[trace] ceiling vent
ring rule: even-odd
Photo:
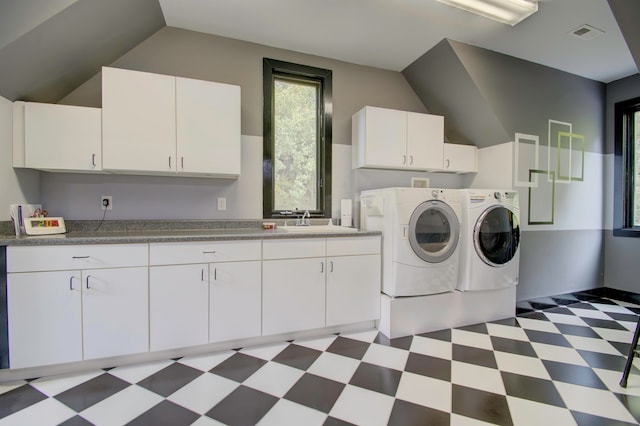
[[[586,40],[591,40],[596,38],[604,34],[604,31],[598,29],[592,26],[585,24],[570,32],[570,34],[581,39]]]

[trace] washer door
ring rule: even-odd
[[[481,259],[487,264],[491,266],[501,266],[513,259],[518,249],[520,237],[520,231],[518,219],[513,211],[503,206],[497,205],[489,208],[483,212],[476,223],[474,230],[474,244],[476,252]]]
[[[457,216],[451,207],[444,202],[437,200],[422,202],[414,211],[410,217],[408,229],[408,237],[411,248],[418,257],[427,262],[432,263],[439,263],[448,259],[454,252],[457,246],[459,238],[459,224]]]

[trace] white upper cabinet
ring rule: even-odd
[[[442,116],[415,113],[403,111],[367,106],[352,116],[352,148],[353,152],[352,163],[352,168],[374,168],[408,170],[441,170],[443,166],[444,120]]]
[[[138,174],[181,174],[198,176],[239,177],[241,148],[240,135],[240,87],[230,85],[142,72],[104,67],[102,72],[103,98],[103,169],[116,172]]]
[[[406,112],[402,111],[371,107],[366,107],[354,115],[352,119],[353,168],[362,167],[405,168],[406,164],[407,117]]]
[[[102,67],[103,167],[106,170],[125,172],[167,173],[176,171],[176,126],[175,77],[150,73]]]
[[[465,173],[477,172],[477,146],[444,143],[444,170],[448,172]]]
[[[444,144],[444,117],[436,115],[423,114],[407,112],[407,159],[408,167],[413,169],[428,170],[437,170],[442,169],[443,163],[442,163]]]
[[[182,173],[239,176],[241,164],[241,123],[240,86],[176,77],[177,147],[178,171]]]
[[[96,108],[51,104],[24,102],[15,102],[14,107],[14,124],[16,131],[14,137],[14,149],[21,154],[13,157],[21,159],[14,163],[14,167],[24,167],[49,171],[78,172],[102,172],[101,125],[101,110]]]

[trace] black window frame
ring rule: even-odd
[[[263,58],[263,218],[282,218],[301,215],[304,211],[274,210],[274,190],[273,169],[274,139],[273,116],[274,99],[273,94],[273,79],[279,76],[304,81],[312,81],[320,84],[319,117],[319,141],[316,158],[318,163],[317,174],[317,210],[310,211],[311,217],[331,217],[331,170],[332,136],[332,71],[324,69],[267,58]]]
[[[634,166],[633,162],[635,146],[634,135],[635,133],[633,115],[640,110],[640,97],[616,103],[614,109],[614,211],[613,236],[640,237],[640,226],[633,227],[634,193]]]

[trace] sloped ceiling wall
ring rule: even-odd
[[[547,119],[556,119],[580,125],[583,133],[597,135],[599,131],[591,120],[584,117],[596,117],[601,114],[605,86],[600,83],[540,65],[484,49],[445,39],[406,68],[403,73],[410,84],[430,112],[445,115],[445,135],[449,142],[475,145],[481,148],[514,140],[515,132],[545,135]],[[607,0],[636,63],[640,69],[640,27],[637,22],[640,12],[640,0]],[[594,138],[586,149],[593,152],[600,152],[604,150],[602,138]]]
[[[585,148],[589,151],[602,152],[603,147],[601,123],[604,119],[603,101],[605,84],[551,68],[495,52],[451,40],[443,40],[441,43],[406,68],[403,73],[410,84],[430,112],[445,115],[445,133],[449,142],[475,145],[481,148],[513,141],[516,132],[546,136],[548,119],[553,119],[573,123],[584,134],[594,135]]]
[[[612,11],[636,65],[640,70],[640,26],[638,22],[640,18],[640,1],[634,0],[607,0]]]
[[[493,145],[497,141],[505,141],[508,137],[508,133],[491,107],[488,100],[475,82],[458,55],[455,48],[458,43],[445,39],[413,63],[403,71],[404,76],[430,112],[445,116],[445,134],[448,142],[481,146]]]
[[[54,16],[0,49],[0,95],[10,100],[22,100],[55,103],[101,70],[102,65],[111,63],[155,32],[166,25],[158,0],[79,0]]]

